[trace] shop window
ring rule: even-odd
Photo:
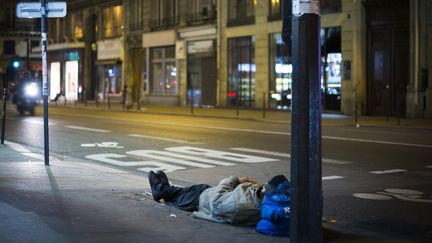
[[[270,77],[269,82],[269,107],[273,109],[286,110],[291,109],[292,87],[292,67],[291,52],[290,47],[286,46],[283,42],[281,33],[275,33],[269,35],[269,59],[270,67],[269,74]]]
[[[123,27],[123,7],[120,5],[116,6],[113,6],[107,7],[103,9],[103,24],[104,28],[103,31],[103,35],[105,38],[109,38],[121,36]]]
[[[150,24],[151,29],[158,29],[170,27],[174,26],[178,23],[177,12],[176,13],[177,5],[177,1],[175,0],[155,0],[157,1],[153,1],[152,13],[153,15]]]
[[[342,6],[341,0],[321,0],[320,3],[321,14],[325,14],[336,13],[341,12]]]
[[[321,64],[322,70],[321,85],[323,96],[324,109],[338,110],[340,109],[341,95],[342,68],[341,65],[342,61],[341,44],[341,27],[333,27],[331,28],[325,28],[321,29]]]
[[[227,94],[228,106],[234,106],[255,107],[255,75],[256,71],[255,58],[255,37],[248,37],[232,38],[228,39],[228,48],[229,52],[228,61],[228,90]]]
[[[6,55],[15,55],[15,41],[13,40],[4,40],[3,43],[3,53]]]
[[[150,49],[151,68],[150,72],[151,78],[151,92],[154,94],[163,94],[174,95],[178,94],[178,89],[177,72],[175,56],[175,49],[174,45],[169,47],[162,47],[154,48]]]
[[[241,25],[252,24],[255,22],[255,11],[256,1],[258,0],[229,0],[228,13],[228,24],[227,22],[228,27],[233,26]]]
[[[187,18],[188,24],[200,24],[204,23],[209,22],[216,19],[216,0],[189,0],[188,3],[188,10],[189,12]]]
[[[271,21],[276,20],[280,20],[282,17],[282,0],[269,0],[269,13],[268,20]]]

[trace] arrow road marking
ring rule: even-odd
[[[96,132],[105,133],[112,132],[109,130],[97,129],[84,127],[78,126],[66,126],[67,128],[81,130]]]
[[[391,169],[391,170],[375,171],[371,171],[368,173],[379,174],[386,174],[395,173],[404,172],[408,170],[400,169]]]
[[[291,158],[291,154],[287,153],[283,153],[270,151],[254,149],[244,148],[231,148],[231,150],[247,152],[255,153],[259,153],[269,155],[278,157],[282,157]],[[333,164],[348,164],[352,162],[332,159],[322,158],[322,162],[324,163]]]

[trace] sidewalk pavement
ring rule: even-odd
[[[147,105],[142,105],[139,110],[137,105],[130,107],[123,107],[120,102],[111,103],[110,107],[107,103],[100,103],[97,105],[93,102],[88,102],[87,105],[83,103],[50,103],[50,107],[81,109],[107,111],[121,111],[151,114],[172,115],[177,115],[203,117],[228,118],[254,120],[270,122],[284,123],[291,124],[291,112],[286,110],[282,111],[274,110],[250,109],[222,108],[208,107],[210,108],[183,106],[169,106]],[[348,116],[336,111],[324,111],[322,115],[322,124],[325,128],[326,126],[371,127],[404,128],[425,129],[432,130],[432,118],[401,118],[398,125],[398,118],[393,116],[388,119],[384,116],[359,116],[357,123],[354,116]],[[38,109],[42,109],[41,105]]]

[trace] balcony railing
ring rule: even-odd
[[[151,30],[163,29],[167,29],[171,27],[173,27],[179,23],[179,19],[176,15],[175,17],[163,18],[158,19],[154,19],[150,21],[150,26]]]

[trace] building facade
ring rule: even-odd
[[[70,0],[68,4],[68,16],[64,19],[49,20],[49,63],[52,80],[51,84],[57,91],[72,87],[71,99],[86,99],[98,101],[120,97],[126,92],[128,105],[154,104],[183,106],[188,105],[208,107],[241,107],[246,109],[263,108],[289,110],[291,95],[291,49],[282,43],[281,32],[282,0],[138,0],[96,1]],[[413,117],[432,116],[432,88],[430,84],[432,63],[429,59],[432,53],[430,38],[432,32],[431,23],[432,0],[321,0],[321,21],[322,101],[324,109],[339,111],[345,114],[353,114],[357,110],[363,114],[376,115],[398,115]]]

